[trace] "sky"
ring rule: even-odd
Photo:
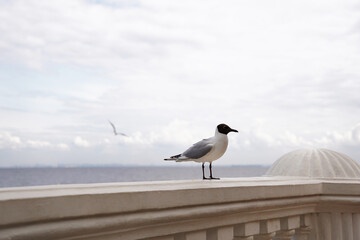
[[[207,1],[127,0],[0,0],[0,167],[38,166],[127,165],[191,166],[197,163],[184,163],[164,162],[164,158],[180,153],[197,141],[213,136],[217,124],[226,123],[240,133],[229,133],[229,147],[224,156],[214,165],[270,165],[284,154],[300,148],[326,148],[343,153],[359,161],[360,156],[360,3],[355,0],[335,0],[303,1],[283,0],[225,1],[211,0]],[[112,121],[120,132],[126,133],[128,137],[114,136],[108,120]]]

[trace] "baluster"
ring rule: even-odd
[[[300,227],[300,216],[293,216],[291,217],[285,217],[280,219],[280,228],[281,230],[276,233],[276,235],[275,239],[283,239],[287,240],[288,239],[290,240],[295,233],[295,229],[299,227]]]
[[[192,232],[186,233],[186,240],[207,240],[207,231],[195,231],[197,232]],[[176,240],[175,238],[174,240]]]
[[[320,230],[319,221],[319,217],[317,213],[312,213],[310,215],[312,230],[309,236],[309,239],[313,240],[314,239],[321,239]]]
[[[295,229],[295,233],[294,240],[308,240],[310,239],[311,229],[312,223],[312,218],[310,214],[306,214],[308,215],[301,215],[300,218],[300,228]]]
[[[186,236],[185,233],[181,233],[174,235],[174,240],[186,240]]]
[[[157,237],[149,239],[150,240],[174,240],[174,237],[172,236],[167,236],[165,237]]]
[[[319,233],[321,237],[320,239],[331,239],[331,217],[330,213],[320,213],[318,217],[319,229],[320,230]]]
[[[295,234],[295,230],[281,230],[277,232],[276,235],[275,239],[278,240],[291,240],[292,238]]]
[[[252,236],[243,236],[245,237],[238,236],[234,236],[233,240],[254,240],[254,237]]]
[[[352,213],[343,213],[342,216],[343,227],[342,225],[343,233],[343,239],[349,240],[353,240],[353,228],[352,217]],[[357,240],[359,239],[354,239]]]
[[[341,213],[334,212],[332,213],[331,214],[331,233],[332,239],[342,239],[342,218]]]
[[[218,239],[219,240],[233,240],[233,227],[222,227],[218,228],[217,232],[218,236],[217,235]]]
[[[212,229],[207,229],[206,232],[206,240],[218,240],[218,229],[216,228],[210,228]]]
[[[254,240],[270,240],[274,238],[276,234],[276,232],[272,232],[272,233],[261,234],[257,235],[254,236]]]
[[[310,238],[311,228],[306,226],[305,227],[301,227],[295,230],[295,233],[294,240],[309,240]]]
[[[278,219],[272,219],[270,220],[261,221],[260,224],[260,234],[254,236],[254,240],[270,240],[275,237],[276,233],[276,231],[280,230],[280,220]]]
[[[360,214],[356,213],[354,213],[353,216],[353,224],[354,238],[355,240],[360,239]]]
[[[260,232],[260,226],[259,222],[251,222],[247,223],[244,223],[238,224],[234,226],[234,236],[233,240],[252,240],[254,239],[253,235],[255,234],[259,234]]]

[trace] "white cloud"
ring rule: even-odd
[[[351,133],[353,141],[357,142],[355,143],[360,143],[360,123],[356,125],[352,131],[352,135]]]
[[[198,138],[203,131],[203,126],[193,126],[190,122],[176,119],[171,122],[167,125],[156,131],[151,132],[150,136],[153,142],[158,143],[164,143],[178,145],[182,145],[191,144],[197,141],[202,140]],[[215,132],[215,125],[212,131],[207,131],[210,133],[209,136],[204,136],[204,138],[211,137]]]
[[[7,138],[9,139],[11,143],[17,144],[21,144],[21,139],[19,137],[15,136],[14,136],[7,134]]]
[[[70,149],[69,145],[68,145],[64,143],[59,143],[61,144],[56,144],[56,147],[61,150],[66,151],[70,150]]]
[[[0,149],[9,149],[7,148],[21,150],[28,149],[49,150],[60,150],[64,151],[66,150],[70,150],[70,148],[67,144],[63,143],[58,143],[58,144],[47,141],[41,140],[26,139],[26,137],[20,137],[8,132],[0,132]]]
[[[41,150],[44,149],[49,150],[53,150],[58,151],[58,150],[62,151],[66,151],[70,150],[70,148],[68,144],[62,143],[55,144],[47,141],[33,140],[27,140],[26,144],[22,147],[29,148],[37,149]]]
[[[73,142],[74,142],[75,145],[81,147],[86,147],[84,148],[90,147],[90,145],[88,141],[79,136],[75,137]]]
[[[49,142],[45,141],[44,141],[28,140],[27,143],[27,145],[33,148],[47,148],[51,146],[51,144]]]
[[[0,149],[8,148],[15,149],[21,146],[22,144],[22,142],[20,138],[21,137],[15,136],[7,132],[6,132],[1,133],[0,131]]]

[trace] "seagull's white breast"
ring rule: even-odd
[[[220,158],[226,151],[228,144],[228,139],[227,135],[216,132],[215,136],[212,138],[213,142],[213,147],[209,153],[202,157],[198,159],[197,159],[193,161],[200,162],[212,162]]]

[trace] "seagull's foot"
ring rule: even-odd
[[[210,177],[211,180],[220,180],[220,178]]]
[[[203,177],[203,180],[211,180],[211,178],[209,178]]]

